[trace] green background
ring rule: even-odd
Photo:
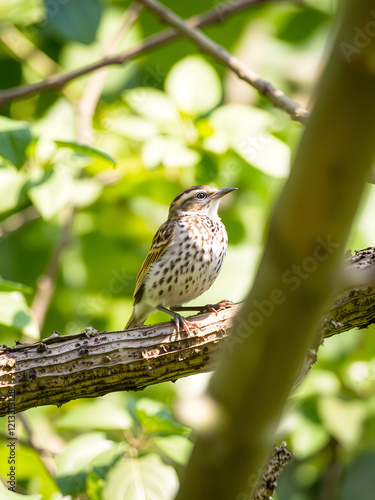
[[[181,190],[195,184],[240,188],[223,202],[219,211],[229,236],[228,252],[222,272],[212,288],[198,301],[203,304],[225,299],[242,300],[250,286],[264,241],[269,213],[284,183],[303,128],[186,41],[178,40],[120,66],[109,68],[103,92],[94,115],[92,148],[78,148],[77,104],[89,81],[86,75],[67,85],[62,93],[51,91],[14,101],[0,108],[0,343],[50,336],[53,331],[76,334],[91,325],[100,330],[121,330],[130,316],[135,278],[158,226],[166,219],[169,203]],[[97,400],[75,400],[60,408],[48,407],[29,410],[24,416],[40,448],[54,452],[40,455],[30,444],[23,421],[17,420],[18,437],[17,474],[19,493],[56,500],[67,494],[78,498],[111,499],[124,490],[126,499],[140,498],[173,499],[194,440],[194,432],[184,425],[184,402],[202,393],[210,376],[204,375],[151,387],[139,394],[113,393]],[[275,499],[286,500],[373,498],[375,455],[375,351],[374,326],[365,331],[353,331],[327,340],[319,352],[319,362],[292,396],[278,434],[296,457],[281,474]],[[0,87],[4,89],[41,80],[50,73],[77,68],[100,58],[119,27],[127,2],[88,0],[63,1],[3,0],[0,7]],[[203,31],[305,107],[311,107],[314,86],[328,39],[335,3],[323,0],[299,5],[287,2],[263,2]],[[68,229],[68,241],[59,256],[52,299],[40,332],[31,308],[35,294],[61,241],[63,228],[73,208],[75,217]],[[347,248],[358,249],[375,244],[375,191],[368,187]],[[145,10],[121,39],[117,50],[124,50],[165,27]],[[184,18],[212,8],[222,9],[220,2],[163,2]],[[6,419],[0,419],[0,478],[7,468]],[[147,322],[167,321],[169,317],[157,312]]]

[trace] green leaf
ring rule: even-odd
[[[163,92],[157,89],[146,87],[142,87],[127,91],[122,95],[127,104],[138,114],[158,124],[165,126],[166,123],[179,123],[180,117],[177,109],[171,98]]]
[[[28,195],[33,204],[37,209],[45,220],[49,220],[70,202],[73,188],[73,179],[68,168],[64,167],[59,168],[55,167],[54,169],[47,172],[43,172],[37,181],[34,181],[36,185],[32,186],[28,191]]]
[[[26,156],[25,151],[32,138],[30,128],[28,122],[24,121],[17,121],[1,116],[0,119],[0,155],[7,159],[17,167],[21,167],[25,160]]]
[[[179,435],[172,435],[170,436],[159,436],[154,439],[154,443],[162,452],[173,460],[177,463],[184,466],[187,462],[191,454],[193,448],[193,444],[187,437]]]
[[[100,20],[101,14],[101,8],[98,0],[81,0],[79,1],[66,1],[57,3],[51,2],[46,2],[47,13],[46,28],[49,33],[55,38],[62,40],[75,40],[84,44],[89,44],[95,41],[96,35]]]
[[[42,0],[2,0],[0,3],[0,18],[3,23],[10,22],[8,23],[16,24],[29,25],[29,24],[42,21],[44,12]]]
[[[11,327],[28,336],[34,339],[39,339],[39,329],[32,312],[28,306],[24,297],[21,292],[14,291],[12,292],[0,292],[0,324],[9,327]]]
[[[33,293],[33,289],[30,287],[21,283],[19,283],[3,279],[0,275],[0,291],[3,292],[14,292],[12,291],[20,292],[24,294],[29,294]]]
[[[246,141],[250,141],[261,134],[267,126],[271,122],[271,118],[270,114],[264,111],[247,106],[238,104],[229,104],[221,106],[209,115],[209,126],[214,130],[214,135],[209,138],[212,142],[215,136],[219,134],[221,140],[226,144],[226,148],[232,147],[236,150],[236,146],[242,143],[246,144]]]
[[[14,209],[27,199],[24,192],[24,187],[27,181],[26,175],[12,166],[5,168],[0,168],[0,213],[5,213]]]
[[[37,478],[37,484],[30,488],[22,488],[23,494],[34,493],[33,497],[27,496],[4,497],[2,489],[0,487],[0,500],[10,499],[15,500],[29,499],[36,500],[42,499],[55,500],[62,499],[58,496],[59,492],[55,481],[47,471],[38,453],[32,447],[24,445],[18,442],[18,446],[16,452],[16,478],[18,488],[21,484],[28,485],[32,484]],[[7,488],[8,486],[5,474],[9,472],[9,468],[11,464],[8,464],[9,454],[9,448],[6,448],[4,440],[2,438],[0,448],[1,478]],[[39,416],[34,421],[35,415],[30,420],[32,426],[39,426],[48,427],[48,418]],[[3,424],[0,429],[4,433],[6,428]],[[44,415],[48,414],[45,410]]]
[[[102,489],[105,483],[104,480],[110,469],[124,456],[126,443],[122,442],[115,445],[110,449],[101,453],[90,462],[87,469],[91,469],[86,476],[86,493],[90,500],[103,500],[102,495]]]
[[[140,423],[145,427],[146,431],[150,432],[157,432],[165,434],[181,434],[189,432],[190,430],[175,420],[166,406],[162,402],[147,398],[140,398],[137,402],[135,408],[135,414]]]
[[[102,13],[100,23],[96,35],[95,42],[88,45],[72,41],[64,45],[62,50],[59,55],[59,63],[67,72],[73,68],[81,67],[83,61],[87,64],[93,63],[103,56],[103,47],[108,46],[108,41],[113,39],[114,34],[119,28],[119,20],[124,13],[126,9],[130,7],[130,3],[125,4],[117,2],[102,2]],[[116,99],[123,89],[134,85],[134,79],[139,77],[139,65],[136,61],[128,64],[122,65],[111,65],[106,67],[106,76],[102,94],[103,100],[107,102],[107,98]],[[117,37],[116,44],[116,53],[124,52],[132,47],[138,42],[143,39],[143,34],[138,23],[133,23],[126,31],[126,35],[122,37]],[[84,75],[75,83],[83,89],[86,87],[89,75]],[[72,137],[68,138],[55,135],[61,139],[76,140]],[[104,121],[106,127],[107,116]],[[156,71],[154,66],[151,71]]]
[[[198,55],[192,55],[184,58],[174,65],[168,74],[165,81],[165,87],[167,92],[174,100],[179,110],[191,116],[196,116],[204,114],[211,110],[220,104],[222,97],[222,87],[220,79],[214,68],[202,57]]]
[[[103,490],[103,500],[123,499],[130,500],[150,499],[155,500],[171,500],[175,497],[179,484],[177,475],[173,467],[164,464],[158,456],[153,454],[149,454],[140,458],[125,458],[119,461],[110,472]]]
[[[154,136],[158,133],[158,128],[156,124],[148,120],[141,118],[137,116],[125,116],[121,117],[107,118],[106,127],[111,131],[133,140],[144,142]]]
[[[290,439],[293,451],[299,459],[304,459],[316,453],[324,447],[329,442],[330,437],[324,427],[301,414],[296,414],[292,416],[291,428],[292,426],[292,433]]]
[[[157,136],[145,142],[142,152],[142,160],[146,168],[155,168],[161,165],[167,168],[191,167],[197,164],[200,160],[200,155],[196,152],[186,146],[180,141],[172,137],[164,136]]]
[[[131,416],[126,410],[118,406],[107,401],[96,401],[92,403],[85,403],[71,409],[57,421],[57,427],[67,429],[81,429],[110,430],[121,430],[130,428],[133,423]]]
[[[84,178],[82,179],[74,179],[74,182],[71,194],[71,200],[74,205],[78,207],[85,207],[90,205],[96,201],[100,196],[102,192],[103,186],[97,179],[93,178]]]
[[[327,430],[345,447],[350,448],[357,444],[362,433],[362,427],[366,416],[364,406],[358,401],[345,401],[333,396],[326,396],[318,400],[318,409]]]
[[[9,490],[8,489],[0,480],[0,496],[1,500],[41,500],[42,496],[42,495],[37,494],[29,495],[19,494]]]
[[[94,472],[92,472],[87,475],[86,480],[86,490],[85,492],[87,496],[90,500],[103,500],[101,492],[105,481]]]
[[[80,144],[75,142],[55,140],[55,144],[60,148],[67,148],[72,150],[79,154],[82,154],[105,162],[110,163],[114,166],[116,165],[116,161],[108,154],[90,146]]]
[[[306,377],[293,393],[293,396],[297,398],[310,396],[313,395],[330,395],[337,394],[340,390],[340,382],[336,374],[332,372],[327,370],[319,369],[310,372],[308,377]]]
[[[267,129],[271,122],[271,115],[264,111],[241,105],[227,105],[221,107],[210,115],[209,121],[214,131],[214,135],[206,139],[204,143],[205,147],[219,154],[223,153],[226,149],[230,147],[240,155],[245,161],[267,174],[277,178],[281,178],[286,177],[289,171],[290,159],[290,149],[286,144],[269,133]]]
[[[267,174],[276,178],[284,178],[288,176],[290,167],[290,149],[286,144],[272,135],[266,132],[264,132],[253,144],[241,146],[241,144],[236,149],[238,153],[250,164]]]
[[[86,484],[86,475],[93,469],[89,465],[92,460],[100,454],[111,449],[115,444],[112,440],[106,439],[104,433],[98,432],[82,435],[70,441],[62,454],[56,459],[57,470],[56,477],[58,485],[64,495],[75,495],[85,490]]]
[[[303,7],[302,10],[295,12],[289,12],[285,14],[286,18],[277,31],[276,36],[285,41],[296,44],[302,43],[312,36],[314,31],[320,27],[325,22],[329,21],[329,16],[326,14],[314,8]]]
[[[307,6],[310,5],[314,8],[319,10],[331,16],[334,11],[336,4],[334,0],[305,0],[304,4]]]
[[[89,464],[89,468],[99,477],[104,478],[109,470],[124,454],[126,450],[125,448],[126,444],[123,442],[115,443],[113,447],[101,453],[91,460]]]

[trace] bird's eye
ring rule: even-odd
[[[201,199],[202,199],[206,198],[206,194],[203,192],[199,192],[196,194],[196,198]]]

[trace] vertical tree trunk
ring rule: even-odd
[[[336,280],[336,276],[347,238],[373,159],[375,140],[375,11],[373,0],[346,0],[343,5],[335,42],[317,90],[317,100],[300,145],[291,174],[273,213],[267,243],[254,285],[238,318],[234,333],[227,342],[228,348],[212,379],[209,390],[212,425],[200,433],[177,498],[181,500],[243,500],[251,497],[271,445],[283,408],[307,349],[318,341],[313,338],[317,323]]]

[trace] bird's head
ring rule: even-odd
[[[212,218],[216,218],[217,216],[219,202],[222,197],[237,188],[218,189],[204,185],[197,185],[184,190],[171,202],[169,213],[169,220],[178,218],[185,215],[197,214],[206,215]]]

